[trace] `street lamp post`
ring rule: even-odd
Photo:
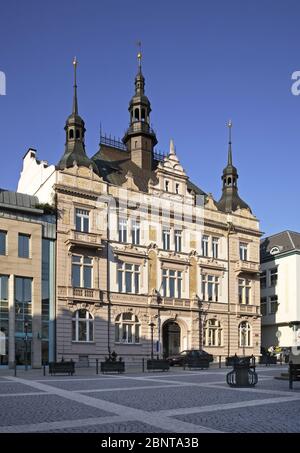
[[[28,369],[27,351],[28,347],[28,323],[26,319],[24,322],[25,339],[24,337],[25,345],[25,371],[29,370]]]
[[[153,342],[154,330],[155,325],[152,321],[149,325],[151,329],[151,360],[153,360],[154,356],[154,346]]]

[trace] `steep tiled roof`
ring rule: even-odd
[[[131,161],[129,152],[101,144],[99,151],[91,158],[96,164],[100,174],[105,181],[118,186],[122,185],[126,180],[126,176],[128,172],[131,172],[134,182],[139,189],[144,192],[148,192],[148,183],[151,178],[155,184],[158,182],[155,174],[155,171],[158,165],[159,161],[154,159],[153,162],[152,171],[143,170]],[[199,187],[188,181],[187,184],[189,190],[193,190],[197,194],[206,195]]]
[[[267,259],[278,254],[289,252],[295,250],[300,250],[300,233],[287,230],[282,232],[281,232],[268,237],[262,239],[260,246],[261,259]],[[278,251],[275,249],[278,248]]]

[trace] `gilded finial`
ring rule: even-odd
[[[229,143],[231,143],[231,132],[232,124],[232,120],[229,120],[227,124],[227,126],[229,130]]]
[[[141,41],[139,41],[138,40],[137,45],[139,49],[137,56],[138,60],[138,65],[140,69],[141,67],[142,54],[141,45]]]
[[[76,57],[73,58],[74,74],[74,83],[73,88],[74,86],[73,106],[73,113],[77,115],[78,113],[78,109],[77,92],[77,78],[76,80],[77,73],[76,75],[77,70],[77,66],[78,62]]]

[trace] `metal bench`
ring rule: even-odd
[[[151,371],[156,370],[168,371],[170,367],[170,365],[168,361],[163,359],[148,359],[147,362],[147,370]]]
[[[299,354],[295,354],[293,351],[290,353],[289,372],[289,388],[293,390],[293,382],[296,381],[300,381],[300,348],[297,347]]]
[[[71,375],[73,375],[75,372],[75,362],[71,361],[64,361],[60,362],[50,362],[49,365],[49,372],[52,376],[54,374],[61,373]]]
[[[125,372],[125,362],[121,361],[104,361],[106,362],[101,362],[101,371],[102,373],[109,372],[114,372],[121,373]]]

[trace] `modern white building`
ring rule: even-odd
[[[288,347],[300,345],[300,233],[289,231],[284,231],[277,234],[261,239],[261,303],[262,325],[262,346],[268,348],[271,346]]]

